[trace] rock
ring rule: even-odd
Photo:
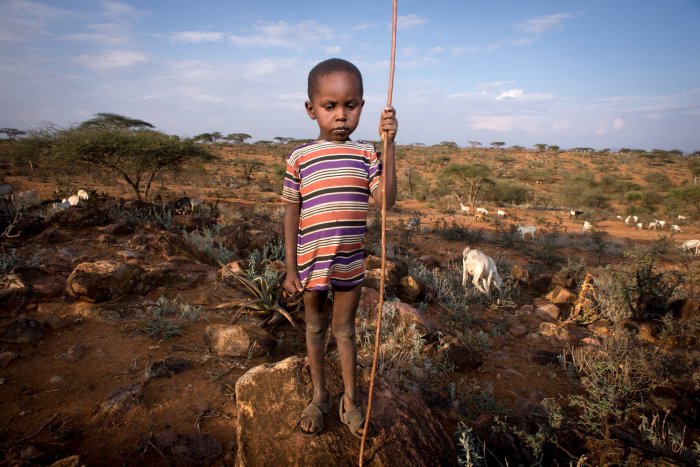
[[[301,412],[311,398],[312,390],[308,367],[305,360],[299,357],[290,357],[277,363],[257,366],[246,373],[236,382],[236,398],[238,421],[236,430],[237,448],[236,466],[288,465],[312,466],[319,465],[355,465],[360,443],[338,420],[337,409],[325,417],[325,427],[321,433],[311,440],[306,439],[295,426]],[[400,465],[423,466],[457,466],[455,449],[450,435],[446,432],[428,406],[413,392],[403,393],[395,392],[378,379],[375,386],[372,419],[375,429],[365,448],[365,465],[389,466]],[[342,381],[339,366],[327,358],[326,372],[327,382],[335,408],[342,392]],[[366,376],[360,378],[361,386],[366,385]]]
[[[205,467],[212,465],[217,458],[223,453],[223,449],[220,443],[214,438],[203,433],[189,434],[183,434],[170,431],[156,433],[151,440],[153,444],[165,458],[167,464],[176,467],[188,467],[192,466]]]
[[[576,282],[574,277],[570,275],[566,274],[557,273],[551,280],[551,286],[557,288],[555,287],[568,288],[572,288],[575,286]]]
[[[688,297],[680,301],[680,306],[676,307],[676,311],[673,315],[678,319],[684,321],[689,321],[697,318],[700,313],[700,301],[690,297]]]
[[[213,279],[216,272],[215,268],[207,264],[203,264],[184,257],[173,257],[164,262],[154,266],[148,265],[144,266],[147,276],[145,280],[151,289],[159,287],[164,287],[181,290],[187,290],[195,288],[199,285],[209,276]]]
[[[439,350],[441,352],[446,352],[448,361],[452,363],[456,371],[467,373],[474,370],[482,365],[484,361],[483,354],[476,349],[465,344],[455,336],[447,336],[443,340],[443,344]]]
[[[2,351],[4,352],[0,352],[0,369],[6,368],[12,361],[18,358],[19,358],[19,354],[15,352],[11,351]]]
[[[108,397],[106,401],[101,404],[98,414],[103,415],[116,415],[123,414],[137,407],[142,407],[144,402],[142,385],[138,383],[134,383],[129,386],[123,388],[119,388],[113,391]]]
[[[430,334],[434,331],[433,327],[428,324],[421,313],[414,307],[403,302],[397,301],[399,302],[392,302],[389,304],[396,313],[394,320],[395,320],[396,325],[403,326],[409,329],[413,324],[420,335]]]
[[[145,384],[153,378],[169,377],[173,374],[185,371],[193,366],[192,360],[169,357],[162,361],[153,362],[146,367],[142,379],[142,383]]]
[[[606,336],[610,333],[610,329],[607,325],[598,323],[594,323],[587,327],[595,336],[603,337]]]
[[[32,292],[42,299],[51,299],[60,296],[64,291],[66,284],[66,277],[59,275],[48,275],[31,283],[31,288]]]
[[[425,293],[425,289],[422,284],[417,281],[411,276],[405,276],[400,279],[397,292],[397,295],[399,299],[410,302],[416,302],[421,301]]]
[[[389,260],[387,259],[385,263],[385,296],[396,296],[399,284],[401,278],[406,276],[408,272],[408,268],[405,262],[397,259]],[[381,258],[376,256],[368,256],[365,260],[365,266],[366,270],[363,285],[369,287],[379,290],[381,277]]]
[[[570,342],[570,337],[569,333],[567,329],[559,326],[554,323],[548,322],[542,322],[539,326],[539,335],[547,337],[553,337],[562,342]]]
[[[536,306],[534,313],[539,318],[545,320],[551,321],[555,321],[559,318],[560,314],[560,310],[558,306],[552,303],[543,303]]]
[[[639,340],[641,340],[655,345],[659,342],[655,336],[657,330],[650,323],[636,320],[632,318],[628,318],[618,322],[618,326],[619,326],[635,334]]]
[[[549,364],[555,364],[555,365],[560,363],[559,359],[561,354],[557,352],[550,351],[544,350],[531,350],[530,353],[531,357],[531,361],[540,365],[545,366]]]
[[[508,327],[508,333],[512,336],[516,338],[521,338],[527,335],[528,331],[527,327],[521,324],[514,324]]]
[[[511,270],[511,276],[515,281],[520,282],[527,283],[529,280],[529,273],[522,265],[515,264]]]
[[[62,386],[67,384],[67,380],[62,375],[54,374],[49,379],[49,383],[53,385],[60,385]]]
[[[205,228],[210,228],[216,223],[212,218],[190,214],[178,214],[172,217],[172,228],[175,230],[186,230],[188,233],[196,230],[200,231]]]
[[[116,222],[107,225],[103,227],[98,228],[98,230],[106,234],[113,235],[113,236],[128,235],[132,234],[135,231],[125,222]]]
[[[219,356],[238,357],[245,357],[250,354],[253,357],[258,357],[266,354],[270,352],[276,347],[277,343],[276,339],[265,330],[253,325],[233,325],[215,324],[207,326],[204,335],[204,340],[210,351],[214,354]]]
[[[96,239],[96,243],[105,245],[108,244],[112,244],[116,242],[116,240],[115,236],[103,233],[97,235]]]
[[[157,252],[167,258],[178,256],[182,256],[199,262],[213,266],[218,266],[216,260],[210,255],[179,235],[166,232],[161,232],[154,238],[147,243]]]
[[[77,228],[86,227],[104,226],[110,221],[106,212],[95,206],[82,207],[74,206],[69,209],[58,211],[52,214],[47,218],[47,222],[51,223],[57,226]]]
[[[42,339],[44,335],[44,326],[41,322],[27,316],[21,315],[7,325],[0,333],[0,342],[17,343],[25,343],[36,342]]]
[[[77,343],[73,345],[63,354],[60,357],[67,362],[74,363],[78,361],[84,357],[87,352],[87,347],[80,343]]]
[[[357,319],[376,320],[376,313],[379,302],[379,294],[377,290],[369,287],[362,287],[361,292],[361,296],[357,314]]]
[[[92,303],[106,301],[122,295],[131,293],[144,294],[150,290],[144,269],[139,266],[108,260],[80,263],[72,272],[68,278],[66,285],[66,291],[69,296]]]
[[[0,276],[0,309],[9,312],[22,308],[25,304],[29,292],[29,288],[20,276],[14,273],[11,273]]]
[[[34,237],[34,240],[45,243],[53,245],[64,242],[68,241],[72,238],[58,228],[54,227],[49,227]]]
[[[118,324],[118,323],[139,321],[143,319],[146,314],[148,309],[154,305],[153,301],[139,295],[124,295],[116,299],[107,302],[93,303],[80,301],[73,304],[69,307],[68,312],[83,318],[88,318],[110,323]]]
[[[385,260],[385,271],[389,274],[393,275],[393,279],[397,281],[408,274],[408,267],[405,261],[395,258]],[[370,255],[364,259],[366,270],[381,269],[381,257]]]
[[[544,297],[549,300],[553,303],[558,305],[565,304],[569,304],[574,303],[576,299],[576,295],[573,294],[568,290],[560,286],[557,286]]]
[[[222,280],[231,273],[235,273],[241,275],[245,275],[246,269],[245,263],[242,259],[237,261],[233,261],[228,263],[222,267],[217,271],[217,279]]]
[[[493,335],[489,337],[489,349],[494,350],[500,350],[504,347],[505,343],[505,339],[502,336],[498,335]]]

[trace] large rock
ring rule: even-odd
[[[0,308],[4,311],[9,312],[20,309],[24,304],[29,293],[29,288],[20,276],[11,273],[0,276]]]
[[[70,306],[68,310],[70,314],[99,321],[117,324],[127,322],[135,322],[143,320],[147,313],[148,309],[154,305],[153,301],[145,297],[138,295],[127,294],[106,302],[95,303],[80,301],[76,302]]]
[[[109,221],[109,217],[106,211],[95,206],[79,207],[74,206],[70,208],[53,213],[47,220],[47,222],[61,226],[75,228],[86,227],[105,226]]]
[[[187,289],[192,289],[201,284],[208,275],[213,281],[216,273],[215,268],[207,264],[203,264],[183,257],[174,257],[165,262],[155,265],[143,265],[147,275],[147,282],[153,287],[165,287],[182,290]]]
[[[17,343],[23,343],[36,342],[42,339],[44,335],[44,327],[43,323],[27,316],[21,315],[7,325],[5,328],[0,331],[0,342]]]
[[[66,291],[69,296],[91,303],[105,301],[128,293],[145,294],[150,288],[146,280],[146,273],[140,266],[115,261],[101,260],[101,261],[81,263],[74,269],[68,278],[66,286]]]
[[[293,465],[300,466],[316,466],[320,465],[349,466],[357,465],[360,443],[339,420],[337,413],[338,401],[342,393],[342,381],[339,367],[330,357],[326,361],[327,384],[333,401],[330,413],[325,419],[325,429],[313,439],[307,439],[294,427],[302,411],[312,396],[312,388],[306,360],[299,357],[290,357],[280,362],[255,367],[241,377],[236,384],[236,400],[238,412],[237,441],[237,466]],[[371,418],[374,425],[373,435],[367,438],[364,455],[365,466],[448,466],[457,465],[455,449],[452,441],[428,406],[414,392],[399,394],[378,380],[375,386],[373,407]],[[366,375],[360,375],[360,387],[367,388]]]
[[[408,273],[408,266],[404,261],[397,259],[385,260],[385,271],[384,280],[385,296],[396,296],[401,278],[405,277]],[[375,256],[367,256],[364,261],[366,271],[363,285],[379,291],[381,279],[381,257]]]
[[[238,357],[246,357],[250,354],[253,357],[258,357],[266,354],[273,350],[276,346],[277,342],[275,338],[263,329],[253,325],[234,325],[214,324],[209,326],[205,329],[204,338],[205,342],[212,353],[219,356]]]
[[[568,304],[574,303],[577,297],[567,289],[560,286],[556,286],[555,288],[548,293],[545,297],[548,300],[557,305]]]
[[[410,302],[416,302],[421,301],[425,293],[425,287],[412,276],[408,275],[400,279],[397,294],[399,299]]]

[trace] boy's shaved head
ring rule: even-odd
[[[336,58],[332,58],[319,63],[309,72],[307,93],[310,101],[317,90],[319,79],[324,76],[336,72],[347,72],[357,77],[360,88],[360,96],[363,96],[363,89],[362,76],[358,68],[352,63],[342,59]]]

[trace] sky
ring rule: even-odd
[[[66,128],[105,111],[145,120],[164,132],[188,137],[206,132],[249,133],[251,142],[282,137],[312,139],[318,136],[317,125],[304,111],[308,71],[321,60],[337,56],[354,62],[363,74],[366,105],[353,139],[377,140],[378,117],[388,98],[392,0],[299,1],[279,0],[159,0],[139,1],[85,0],[0,0],[0,126],[28,130],[50,123]],[[472,140],[487,148],[494,142],[529,147],[537,144],[604,149],[679,149],[687,153],[700,150],[700,0],[399,0],[395,78],[392,101],[399,121],[398,144],[432,144],[449,141],[467,148]]]

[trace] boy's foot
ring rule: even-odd
[[[326,393],[326,402],[317,402],[313,399],[302,412],[301,416],[297,423],[300,427],[302,434],[307,437],[312,437],[318,434],[324,427],[324,415],[329,414],[330,404],[330,393]]]
[[[339,414],[341,422],[348,427],[350,431],[356,438],[361,439],[362,437],[365,420],[365,416],[363,412],[362,407],[358,405],[351,409],[346,411],[346,406],[345,395],[344,393],[339,402]]]

